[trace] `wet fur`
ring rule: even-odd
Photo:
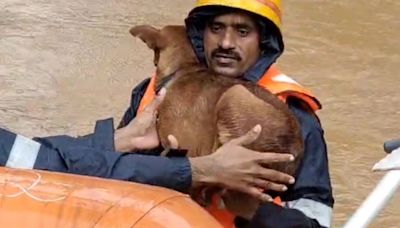
[[[156,87],[160,85],[163,78],[174,73],[172,80],[167,83],[167,94],[159,109],[159,118],[157,126],[162,146],[168,147],[167,136],[171,134],[177,138],[180,149],[188,150],[187,156],[193,157],[206,155],[212,153],[223,143],[243,135],[258,123],[262,126],[262,131],[258,139],[245,147],[258,151],[285,153],[293,154],[296,158],[294,162],[272,164],[267,167],[285,172],[295,176],[303,151],[303,147],[300,129],[295,117],[284,103],[268,91],[253,83],[217,75],[198,63],[196,56],[187,37],[184,26],[167,26],[159,30],[150,26],[144,25],[135,27],[130,30],[131,34],[142,39],[155,52],[154,63],[157,67]],[[235,199],[227,199],[233,203]]]

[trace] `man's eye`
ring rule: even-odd
[[[212,32],[216,33],[220,31],[222,28],[222,26],[218,25],[211,25],[210,27]]]
[[[248,35],[250,31],[247,29],[238,29],[238,32],[240,36],[244,37]]]

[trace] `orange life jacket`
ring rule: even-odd
[[[303,87],[298,83],[291,78],[280,72],[275,65],[272,65],[266,73],[262,77],[257,84],[263,87],[268,90],[275,95],[284,102],[286,102],[288,97],[295,97],[307,103],[311,109],[315,112],[321,108],[320,102],[314,97],[310,91]],[[211,205],[205,208],[209,213],[213,216],[226,228],[235,228],[234,221],[235,216],[225,209],[220,207],[221,203],[221,198],[216,195],[213,196]],[[142,99],[137,112],[141,112],[155,97],[155,75],[153,75],[149,84]],[[280,197],[276,197],[274,200],[274,204],[282,205]]]
[[[314,112],[321,109],[321,104],[313,94],[294,80],[286,75],[280,72],[275,65],[272,65],[266,73],[260,79],[257,84],[265,88],[275,95],[285,103],[288,97],[296,97],[306,102],[309,106]],[[155,97],[155,75],[153,75],[143,97],[141,101],[137,112],[141,112]]]

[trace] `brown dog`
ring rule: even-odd
[[[294,176],[303,152],[303,147],[300,129],[296,120],[286,105],[275,96],[265,89],[253,83],[214,74],[204,66],[200,65],[188,39],[184,26],[166,26],[160,30],[147,25],[133,27],[130,31],[132,35],[141,39],[154,51],[154,63],[157,68],[156,88],[163,86],[167,88],[167,93],[163,103],[159,106],[157,128],[163,147],[168,147],[167,135],[174,135],[178,141],[180,149],[188,150],[187,156],[203,156],[214,152],[218,147],[232,139],[242,136],[257,124],[261,124],[262,130],[258,139],[246,147],[253,150],[261,151],[293,154],[296,158],[294,162],[288,163],[271,164],[269,168],[284,172]],[[232,204],[232,211],[238,212],[234,210],[235,202],[246,202],[248,210],[254,210],[257,202],[250,203],[250,198],[243,201],[227,197],[226,202],[228,209]],[[243,200],[247,195],[236,194],[236,198],[241,196]]]

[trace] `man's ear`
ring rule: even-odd
[[[135,37],[137,37],[147,44],[150,49],[156,50],[160,48],[161,40],[161,34],[160,30],[153,27],[149,25],[140,25],[134,27],[130,29],[130,33]]]

